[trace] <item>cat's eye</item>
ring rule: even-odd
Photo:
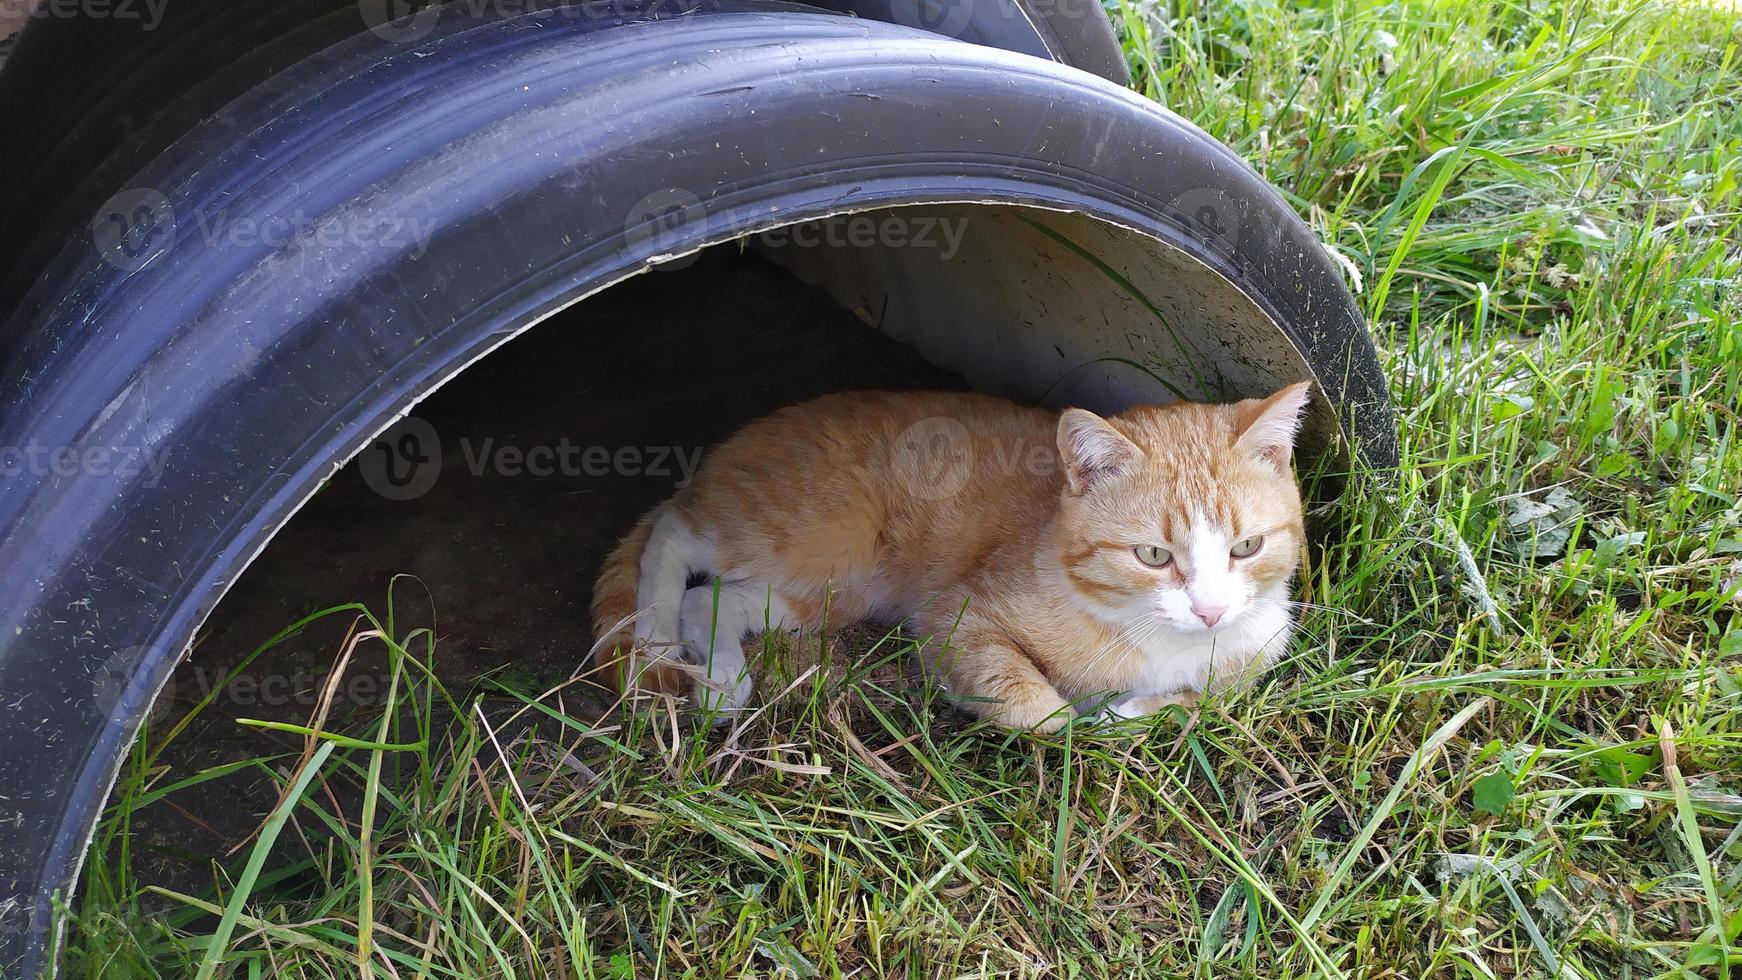
[[[1254,536],[1237,542],[1230,550],[1230,554],[1236,558],[1247,558],[1257,553],[1262,547],[1264,540],[1263,536]]]
[[[1148,566],[1158,568],[1166,566],[1173,558],[1172,553],[1166,549],[1152,545],[1146,545],[1135,547],[1134,552],[1139,561]]]

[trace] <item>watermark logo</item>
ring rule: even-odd
[[[890,5],[891,15],[895,22],[904,26],[954,38],[960,38],[973,20],[975,0],[892,0]]]
[[[700,198],[690,191],[680,188],[665,188],[646,195],[631,208],[624,225],[625,240],[632,250],[647,253],[649,262],[661,270],[674,270],[686,267],[696,259],[698,253],[678,254],[695,248],[704,236],[707,228],[707,213]]]
[[[417,499],[433,488],[439,478],[442,466],[442,446],[433,425],[424,419],[407,416],[373,441],[359,457],[358,466],[366,485],[386,499],[399,501]]]
[[[893,479],[910,495],[925,500],[941,500],[964,492],[977,474],[983,481],[1050,480],[1062,487],[1062,467],[1056,446],[1052,442],[1009,436],[983,430],[976,436],[961,420],[946,416],[933,416],[916,421],[900,433],[889,449],[888,463]]]
[[[1224,191],[1214,188],[1198,188],[1183,193],[1173,201],[1173,206],[1190,230],[1201,239],[1220,245],[1224,251],[1231,252],[1240,241],[1241,219],[1238,203]]]
[[[156,725],[168,716],[172,707],[175,679],[173,673],[161,690],[151,691],[147,678],[138,669],[140,665],[161,660],[161,650],[146,644],[119,649],[100,664],[91,676],[92,704],[101,715],[112,723],[124,723],[149,700],[149,705],[144,708],[143,722]]]
[[[1240,261],[1242,248],[1247,254],[1265,254],[1280,247],[1281,226],[1272,210],[1255,201],[1238,198],[1219,188],[1204,187],[1185,191],[1172,201],[1173,209],[1188,231],[1200,240],[1212,245],[1225,256]]]
[[[153,187],[127,188],[113,195],[98,211],[91,224],[92,241],[104,261],[120,271],[136,272],[144,268],[153,258],[167,249],[174,237],[176,228],[175,215],[167,197]]]
[[[369,32],[390,43],[413,44],[422,40],[434,31],[440,18],[440,4],[433,2],[416,2],[412,0],[358,0],[358,11]]]
[[[910,494],[921,499],[936,500],[951,497],[965,489],[972,474],[975,460],[972,436],[966,426],[954,418],[935,416],[922,419],[908,427],[896,438],[890,464],[896,480]]]

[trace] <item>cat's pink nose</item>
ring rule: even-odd
[[[1228,609],[1226,605],[1213,605],[1193,603],[1190,610],[1203,622],[1206,627],[1214,627]]]

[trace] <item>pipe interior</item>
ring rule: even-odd
[[[336,474],[279,533],[212,614],[152,715],[164,729],[220,684],[226,673],[284,627],[317,610],[357,600],[381,613],[394,575],[399,630],[433,624],[437,673],[458,692],[489,676],[535,695],[573,675],[588,651],[590,581],[605,553],[642,512],[680,486],[704,451],[751,418],[827,392],[854,389],[977,389],[1025,401],[1116,411],[1136,402],[1257,395],[1309,375],[1306,363],[1263,314],[1225,280],[1174,248],[1080,215],[993,206],[947,205],[878,210],[797,225],[666,263],[566,309],[461,373],[412,411],[437,434],[442,456],[433,486],[412,500],[387,499],[370,484],[359,457]],[[299,740],[236,723],[240,717],[305,724],[353,617],[318,621],[249,664],[162,758],[177,774],[301,748]],[[210,882],[209,861],[248,835],[277,797],[268,783],[244,772],[183,790],[135,817],[134,853],[142,876],[181,890]],[[349,664],[329,725],[370,716],[386,682],[379,652],[364,647]],[[571,688],[565,706],[582,715],[589,695]],[[1320,404],[1310,424],[1331,432],[1331,414]]]
[[[977,390],[1055,407],[1075,405],[1110,414],[1139,403],[1223,400],[1266,394],[1289,382],[1311,378],[1309,366],[1272,320],[1229,281],[1193,257],[1161,241],[1079,214],[979,205],[944,205],[873,210],[785,228],[753,240],[763,255],[830,295],[836,305],[932,362],[956,371]],[[1335,422],[1328,406],[1318,402],[1308,423],[1310,446],[1326,445]]]

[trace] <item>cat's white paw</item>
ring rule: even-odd
[[[753,680],[747,673],[733,681],[714,680],[704,677],[696,678],[694,704],[706,711],[714,714],[714,724],[721,725],[728,723],[737,715],[748,709],[753,695]]]
[[[1171,694],[1130,696],[1109,704],[1105,710],[1107,717],[1120,720],[1144,717],[1158,713],[1171,705],[1178,705],[1188,709],[1196,705],[1199,699],[1198,692],[1191,690],[1182,690]]]
[[[1129,697],[1109,703],[1103,711],[1104,716],[1111,720],[1122,720],[1140,717],[1148,712],[1138,709],[1138,702],[1145,700],[1137,697]]]

